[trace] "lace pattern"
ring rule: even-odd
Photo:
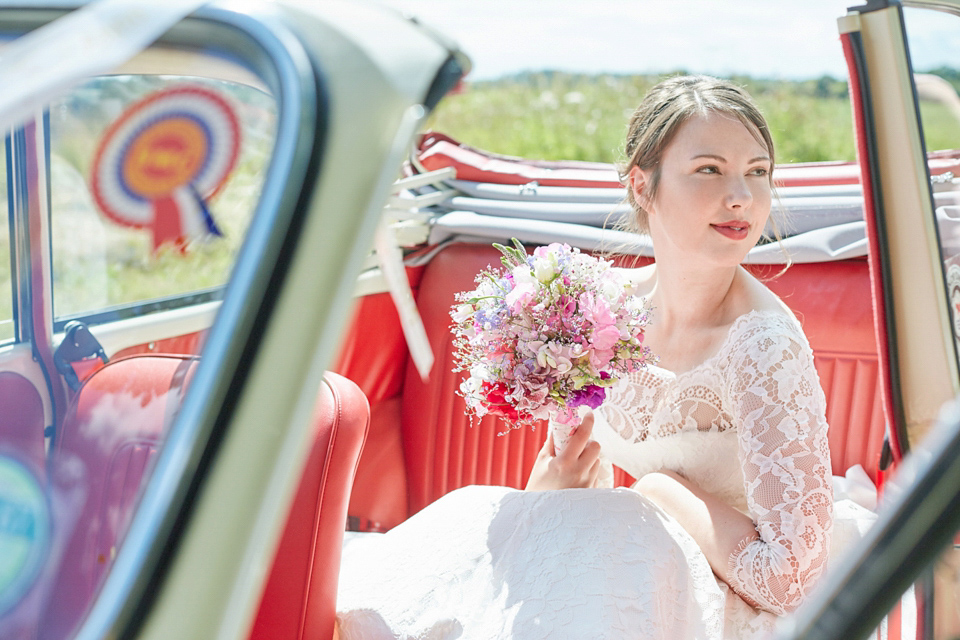
[[[823,571],[829,553],[833,503],[831,469],[825,417],[825,399],[814,369],[812,352],[799,330],[783,316],[775,316],[766,322],[745,324],[738,333],[736,357],[732,360],[731,395],[739,422],[740,461],[743,469],[748,510],[755,520],[760,537],[731,558],[728,580],[734,590],[768,610],[781,614],[795,609]]]
[[[832,517],[831,469],[825,415],[825,399],[814,368],[812,352],[797,322],[779,311],[753,311],[736,320],[719,352],[696,368],[678,375],[652,366],[621,383],[599,413],[595,434],[607,458],[636,477],[661,469],[675,470],[749,515],[757,525],[759,540],[749,540],[731,556],[726,581],[748,603],[779,615],[796,608],[824,570],[829,552]]]

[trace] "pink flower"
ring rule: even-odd
[[[620,341],[620,332],[615,325],[610,325],[597,328],[592,332],[591,341],[594,348],[599,351],[605,351],[610,350]]]
[[[601,296],[596,296],[590,291],[582,293],[578,299],[580,309],[586,320],[596,327],[603,327],[615,324],[616,320],[612,313],[606,300]]]
[[[536,288],[532,283],[527,282],[518,284],[505,296],[504,301],[511,312],[519,314],[523,311],[524,307],[528,306],[534,299]]]
[[[548,368],[553,372],[559,374],[566,374],[574,367],[570,357],[569,349],[561,346],[554,342],[548,342],[540,347],[536,355],[538,365],[543,368]]]
[[[564,244],[558,243],[552,243],[546,246],[540,246],[534,249],[533,255],[538,258],[555,258],[558,254],[568,252],[570,251],[570,247]]]

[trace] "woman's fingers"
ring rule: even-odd
[[[591,467],[589,474],[589,487],[596,487],[598,480],[602,463],[598,455],[597,459]]]
[[[594,420],[592,413],[587,413],[581,424],[561,451],[557,454],[552,433],[548,435],[539,453],[527,485],[528,490],[557,489],[595,486],[599,474],[601,446],[597,442],[591,439]]]
[[[545,456],[552,457],[556,456],[555,446],[553,437],[553,433],[548,433],[548,435],[541,450],[541,455],[547,454]]]
[[[588,443],[591,442],[592,431],[594,423],[594,418],[591,410],[582,420],[581,423],[570,437],[566,445],[558,455],[564,457],[569,460],[574,460],[579,459]]]

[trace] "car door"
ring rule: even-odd
[[[6,402],[0,430],[0,637],[247,637],[309,446],[310,420],[322,374],[335,350],[357,278],[393,180],[424,117],[468,65],[451,44],[396,14],[350,2],[251,5],[226,2],[200,8],[127,62],[74,82],[12,128],[6,148],[9,226],[0,236],[0,266],[0,402]],[[164,351],[177,363],[170,385],[135,393],[142,380],[119,379],[79,421],[91,385],[72,387],[55,358],[75,341],[103,348],[67,360],[80,382],[99,361]],[[149,19],[137,2],[88,11],[61,4],[0,10],[0,32],[12,40],[50,25],[99,28],[98,18]],[[92,537],[101,550],[88,557],[74,552]],[[204,185],[201,176],[212,166],[224,174]],[[31,423],[11,428],[10,415]],[[70,323],[80,323],[86,333],[70,333]],[[251,144],[230,147],[239,136]]]
[[[953,466],[957,453],[957,415],[951,404],[960,391],[957,352],[957,306],[950,290],[959,275],[956,239],[960,186],[952,172],[931,180],[928,164],[955,157],[960,144],[960,113],[955,70],[960,51],[948,44],[960,42],[960,2],[872,2],[852,8],[838,23],[849,71],[859,162],[864,193],[876,329],[881,357],[881,380],[888,437],[898,467],[886,489],[877,525],[868,533],[861,548],[833,571],[827,585],[786,625],[782,638],[864,638],[876,628],[887,637],[948,638],[960,634],[955,600],[959,583],[954,535],[960,522],[956,518],[960,481]],[[898,611],[885,618],[898,600],[916,607],[915,619],[907,626]],[[939,48],[928,46],[938,34]],[[934,70],[916,75],[915,69]]]

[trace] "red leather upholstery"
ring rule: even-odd
[[[348,515],[358,518],[354,526],[360,530],[386,530],[402,522],[408,516],[407,495],[407,477],[401,441],[400,418],[400,394],[403,387],[408,350],[394,303],[388,293],[378,293],[362,297],[359,301],[335,362],[331,369],[354,381],[365,393],[371,405],[371,423],[350,501]],[[424,268],[407,268],[407,274],[412,290],[417,291]]]
[[[360,459],[348,509],[348,515],[355,519],[348,524],[358,531],[386,531],[404,521],[408,515],[408,487],[400,424],[401,396],[396,396],[371,406],[370,426],[363,453]]]
[[[199,355],[207,335],[207,329],[196,332],[153,341],[146,344],[136,345],[123,349],[112,355],[112,359],[118,359],[132,355],[151,354],[174,354]]]
[[[0,373],[0,449],[7,447],[24,457],[37,469],[43,469],[45,459],[44,438],[44,413],[42,399],[38,391],[30,381],[19,373],[5,371]]]
[[[881,404],[877,346],[875,338],[868,266],[863,258],[836,262],[793,265],[782,275],[765,283],[788,304],[800,320],[815,354],[815,362],[827,400],[827,418],[830,429],[829,434],[834,474],[842,474],[853,464],[860,463],[875,482],[878,478],[879,459],[884,435],[884,419]],[[781,268],[777,267],[754,267],[754,272],[760,277],[777,274]]]
[[[324,639],[332,637],[334,630],[336,593],[344,528],[350,491],[369,423],[369,406],[363,393],[357,385],[337,374],[327,373],[321,386],[314,414],[314,436],[308,464],[303,473],[270,573],[250,637],[255,640],[296,639]]]
[[[424,385],[412,364],[408,364],[402,397],[401,421],[409,490],[409,507],[411,514],[455,488],[471,484],[523,485],[545,435],[543,429],[513,431],[502,437],[496,434],[507,429],[501,421],[488,417],[472,427],[457,389],[462,374],[453,374],[449,311],[455,293],[472,287],[475,273],[486,266],[499,264],[499,254],[489,246],[454,245],[436,254],[421,279],[417,301],[437,360],[429,382]],[[884,422],[879,407],[876,350],[866,261],[861,259],[829,263],[794,265],[785,274],[767,281],[768,286],[784,299],[800,318],[815,353],[815,361],[827,399],[834,472],[841,474],[854,463],[861,463],[872,478],[876,479]],[[780,267],[755,267],[758,276],[767,280],[779,272]],[[630,480],[621,473],[616,480],[624,484]]]
[[[189,356],[147,355],[114,360],[91,375],[71,403],[52,458],[53,469],[70,468],[81,475],[86,501],[68,540],[62,564],[41,623],[38,638],[64,638],[79,621],[97,589],[124,534],[151,457],[179,407],[183,390],[189,383],[198,360]],[[339,556],[349,490],[367,427],[369,409],[364,395],[352,382],[334,374],[326,374],[315,412],[313,444],[276,557],[253,633],[258,638],[332,637]]]
[[[455,245],[436,254],[430,262],[421,280],[417,302],[436,360],[428,383],[423,383],[412,363],[408,363],[402,401],[401,420],[408,479],[410,512],[414,513],[451,490],[470,484],[489,484],[522,487],[545,437],[545,429],[512,431],[503,437],[496,434],[508,430],[507,424],[489,415],[472,426],[463,401],[456,393],[463,375],[452,371],[452,349],[449,312],[457,292],[473,288],[476,273],[489,265],[499,265],[500,254],[490,246]]]
[[[358,303],[348,330],[341,342],[340,353],[331,369],[355,382],[366,395],[372,406],[399,394],[403,384],[405,363],[408,356],[408,350],[395,306],[388,293],[379,293],[362,297]],[[415,294],[423,269],[407,269],[408,278]]]
[[[55,471],[73,466],[80,475],[86,499],[66,546],[59,576],[54,583],[48,607],[49,613],[41,619],[40,638],[64,638],[82,618],[124,534],[147,466],[159,440],[178,410],[184,385],[189,381],[197,360],[186,356],[148,356],[112,361],[92,375],[73,399],[57,437],[51,463]]]

